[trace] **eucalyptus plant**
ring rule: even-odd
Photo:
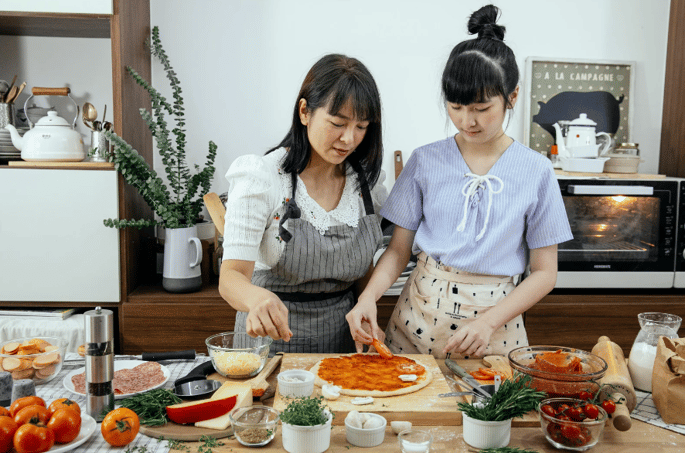
[[[105,219],[104,224],[109,227],[120,228],[132,227],[141,228],[160,224],[167,228],[181,228],[193,226],[197,223],[203,205],[202,196],[209,192],[215,169],[214,163],[218,146],[210,140],[205,167],[201,169],[197,164],[193,174],[186,161],[186,140],[184,103],[180,83],[163,48],[159,35],[159,30],[156,25],[152,30],[152,38],[147,43],[152,55],[162,63],[173,94],[173,102],[169,101],[131,67],[125,68],[139,86],[146,90],[150,97],[152,110],[140,109],[140,113],[155,140],[166,174],[168,186],[163,180],[138,152],[123,139],[112,131],[105,131],[106,136],[112,145],[114,151],[112,160],[126,182],[136,188],[144,200],[158,216],[160,220],[150,219]],[[173,117],[174,125],[171,131],[166,119],[166,115]]]

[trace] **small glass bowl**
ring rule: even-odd
[[[563,420],[549,415],[541,410],[543,406],[550,405],[557,411],[562,404],[566,404],[571,407],[575,405],[582,405],[588,402],[579,399],[569,398],[551,398],[541,401],[538,407],[541,427],[543,433],[550,444],[557,448],[574,451],[585,451],[596,445],[603,431],[608,416],[605,410],[598,404],[599,416],[595,419],[579,421],[569,420]]]
[[[426,453],[430,451],[433,438],[432,434],[427,431],[412,428],[401,432],[398,435],[398,440],[400,447],[401,453]]]
[[[225,332],[208,337],[205,341],[209,355],[216,371],[224,377],[233,378],[247,378],[257,375],[266,362],[273,339],[269,337],[252,337],[244,332]]]
[[[514,349],[508,355],[509,362],[513,370],[532,377],[531,387],[547,393],[549,397],[564,397],[577,398],[581,391],[585,390],[594,393],[599,387],[596,382],[603,377],[607,369],[607,363],[599,356],[574,348],[554,346],[527,346]],[[579,359],[583,372],[576,374],[545,371],[534,367],[538,355],[555,352],[560,351],[565,354],[571,359]]]
[[[271,407],[264,406],[239,407],[230,412],[229,417],[231,424],[234,429],[234,434],[239,443],[245,446],[254,447],[260,447],[268,444],[275,436],[277,429],[279,418],[279,412]]]
[[[57,376],[62,368],[65,352],[68,346],[68,342],[60,338],[54,337],[40,336],[15,339],[3,342],[0,346],[0,370],[11,372],[13,380],[32,379],[36,385],[49,382]]]

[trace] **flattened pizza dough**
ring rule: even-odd
[[[334,358],[325,358],[316,363],[310,370],[315,376],[315,384],[320,387],[329,383],[341,386],[341,394],[351,396],[391,397],[416,392],[427,386],[432,380],[432,374],[426,365],[412,359],[396,355],[391,359],[384,359],[376,354],[349,354]],[[413,382],[405,382],[399,379],[399,375],[410,374],[406,371],[397,370],[398,364],[409,364],[417,364],[424,368],[423,373],[417,373],[417,380]],[[319,375],[321,370],[325,377],[326,372],[322,371],[329,363],[334,365],[337,369],[337,377],[332,381],[326,380]],[[334,362],[325,363],[330,360]]]

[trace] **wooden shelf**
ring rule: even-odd
[[[110,38],[110,20],[112,16],[108,15],[78,14],[36,13],[28,13],[0,11],[0,34],[6,35],[61,37],[96,38]]]
[[[35,161],[10,161],[8,164],[9,167],[20,168],[52,169],[86,170],[115,170],[114,163],[106,162],[68,162],[46,161],[41,162]]]

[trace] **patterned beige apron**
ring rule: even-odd
[[[442,352],[447,341],[458,328],[468,323],[499,303],[515,288],[520,276],[501,278],[468,273],[440,264],[423,252],[418,255],[417,265],[407,281],[399,298],[386,330],[386,343],[394,353],[413,353],[430,354],[438,358],[469,358],[459,354],[450,353],[446,355]],[[486,355],[493,354],[505,355],[514,348],[529,345],[521,314],[494,332],[486,351]]]

